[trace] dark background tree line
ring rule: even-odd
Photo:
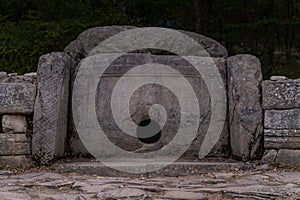
[[[66,45],[77,37],[79,33],[90,27],[110,25],[119,25],[156,26],[187,30],[197,32],[215,39],[227,47],[230,55],[241,53],[249,53],[255,55],[261,59],[265,78],[274,75],[285,75],[291,78],[300,78],[300,0],[186,0],[68,0],[0,0],[0,70],[5,71],[23,73],[36,70],[36,66],[39,56],[54,51],[62,51]]]

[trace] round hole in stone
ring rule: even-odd
[[[139,123],[139,125],[137,129],[137,136],[140,141],[146,144],[153,144],[159,141],[159,140],[161,136],[161,132],[159,124],[155,121],[150,119],[145,119]]]

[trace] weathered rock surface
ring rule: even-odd
[[[24,76],[37,78],[37,72],[31,72],[29,73],[25,73]]]
[[[300,163],[300,150],[283,149],[280,149],[278,152],[275,162],[276,163],[281,163],[289,165],[299,165]]]
[[[0,72],[0,82],[1,82],[5,79],[6,79],[8,75],[7,74],[6,72]]]
[[[24,155],[15,155],[11,156],[0,156],[0,164],[4,166],[8,165],[9,166],[12,168],[26,168],[32,165],[32,161],[28,156]]]
[[[100,43],[106,39],[121,32],[131,29],[135,28],[137,27],[131,26],[107,26],[105,27],[97,27],[89,29],[83,32],[79,35],[77,39],[72,42],[65,48],[64,52],[68,54],[75,60],[78,62],[82,59],[86,57],[89,53],[91,51]]]
[[[274,163],[276,159],[278,151],[277,153],[277,150],[273,149],[267,149],[269,150],[265,150],[262,160],[263,163]]]
[[[37,85],[36,76],[18,75],[14,76],[10,76],[3,80],[2,83],[31,83],[35,85]]]
[[[63,53],[52,53],[43,56],[40,58],[38,68],[38,93],[35,104],[34,110],[32,150],[33,157],[43,164],[47,164],[53,160],[57,156],[62,156],[65,149],[65,140],[67,132],[68,103],[69,93],[69,89],[70,69],[74,66],[74,62],[71,57]]]
[[[300,150],[290,149],[281,149],[277,150],[273,149],[267,149],[262,160],[262,162],[266,163],[281,164],[293,166],[298,165],[300,164]]]
[[[98,198],[102,198],[107,199],[107,198],[112,199],[110,198],[115,199],[134,199],[138,200],[139,199],[143,199],[147,197],[147,192],[144,191],[139,189],[131,188],[119,188],[121,189],[116,189],[108,190],[101,192],[96,195]]]
[[[201,144],[207,131],[210,120],[210,115],[211,109],[214,109],[214,105],[210,105],[210,96],[208,90],[204,81],[195,69],[189,65],[186,61],[178,56],[164,55],[153,55],[138,53],[140,54],[128,54],[115,61],[107,70],[99,82],[96,98],[96,110],[99,123],[109,139],[119,147],[127,151],[140,152],[140,151],[147,152],[158,150],[171,141],[178,131],[178,127],[180,123],[180,110],[178,102],[173,93],[165,88],[151,85],[147,85],[140,88],[132,95],[130,102],[130,111],[132,113],[132,119],[138,124],[147,116],[151,105],[160,104],[164,106],[168,114],[168,120],[162,130],[161,138],[153,144],[149,145],[145,144],[136,138],[128,135],[119,129],[112,114],[111,108],[110,97],[115,85],[121,76],[129,70],[138,65],[146,63],[159,63],[170,66],[186,76],[186,78],[193,87],[199,100],[199,105],[201,112],[201,121],[197,137],[183,157],[188,158],[193,158],[198,157]],[[219,141],[211,152],[210,156],[228,156],[229,150],[229,142],[228,121],[226,120]],[[72,153],[83,155],[88,153],[81,143],[77,132],[71,120],[70,137],[70,148]],[[222,58],[214,58],[214,61],[224,81],[224,85],[226,85],[226,71],[225,60]],[[97,66],[102,67],[103,65],[100,60]],[[170,74],[166,74],[166,77],[171,78]],[[136,75],[141,77],[141,74]]]
[[[36,93],[36,86],[30,83],[0,83],[0,114],[21,114],[28,115],[32,114],[33,110]]]
[[[178,200],[184,200],[182,199],[189,200],[207,200],[208,198],[204,195],[200,193],[191,192],[177,191],[167,191],[162,197],[162,198]]]
[[[89,29],[81,33],[76,40],[71,43],[65,48],[64,52],[70,55],[78,62],[82,59],[86,57],[96,46],[106,39],[119,33],[128,30],[133,29],[138,27],[130,26],[108,26],[106,27],[97,27]],[[206,37],[202,35],[186,31],[179,30],[179,32],[183,33],[194,39],[197,42],[208,52],[211,57],[222,57],[226,58],[228,55],[227,50],[220,44],[214,40],[210,38]],[[160,50],[154,50],[154,54],[161,54]],[[119,52],[114,47],[115,52]],[[96,53],[101,53],[100,51]]]
[[[285,109],[296,108],[300,108],[300,79],[296,79],[298,80],[294,80],[272,81],[264,81],[262,85],[263,97],[263,108],[266,109]]]
[[[15,133],[9,132],[11,133],[0,133],[0,141],[12,142],[21,143],[29,143],[30,139],[23,133]]]
[[[204,162],[196,162],[192,161],[188,162],[175,162],[159,170],[142,174],[134,173],[128,173],[116,170],[108,167],[102,164],[101,162],[87,160],[84,162],[78,162],[74,161],[73,163],[54,163],[53,168],[56,172],[65,173],[75,173],[85,175],[93,175],[115,177],[141,177],[139,176],[148,177],[158,177],[163,176],[167,177],[184,176],[194,175],[207,174],[218,171],[224,171],[248,169],[253,168],[253,164],[238,162],[220,162],[216,161]],[[144,164],[144,160],[135,159],[130,161],[124,162],[115,162],[114,164],[120,167],[120,169],[125,169],[129,167],[137,170]],[[158,166],[160,165],[163,166],[165,163],[159,161],[154,164]]]
[[[295,108],[297,109],[281,110],[266,110],[265,113],[264,125],[266,129],[300,129],[300,108]]]
[[[25,134],[11,134],[3,133],[5,134],[0,134],[0,156],[4,156],[25,155],[29,155],[30,153],[30,145],[29,140],[26,136]]]
[[[288,80],[288,78],[284,76],[271,76],[270,79],[272,81],[277,81]]]
[[[193,39],[199,43],[207,52],[211,57],[221,57],[226,58],[228,57],[228,53],[226,48],[221,45],[221,44],[214,40],[205,36],[192,32],[187,31],[183,31],[179,30],[179,32],[181,32],[185,34]]]
[[[21,115],[3,115],[2,118],[2,126],[3,132],[7,132],[11,131],[17,133],[25,133],[27,129],[26,117]]]
[[[168,177],[146,178],[134,178],[87,176],[82,176],[74,174],[61,174],[42,172],[35,173],[7,174],[0,176],[0,199],[57,199],[83,200],[94,199],[191,199],[211,199],[215,200],[232,199],[288,199],[293,200],[299,198],[300,172],[292,171],[285,169],[283,173],[280,169],[273,170],[272,167],[270,170],[250,171],[235,171],[234,175],[220,179],[215,178],[215,173],[193,176]],[[224,173],[230,174],[233,172],[225,171]],[[158,190],[152,188],[159,188]]]
[[[227,58],[228,76],[228,82],[229,114],[230,136],[231,147],[233,156],[244,160],[255,159],[260,159],[262,154],[263,114],[261,104],[261,89],[262,75],[260,62],[256,57],[249,55],[239,55]]]
[[[264,147],[268,149],[300,149],[300,130],[273,130],[267,129],[265,130],[264,131]]]

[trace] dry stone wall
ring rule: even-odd
[[[0,139],[0,165],[8,165],[12,167],[27,166],[32,164],[30,157],[31,151],[32,117],[34,109],[34,104],[36,93],[36,73],[27,74],[23,76],[19,76],[12,74],[7,75],[5,72],[0,72],[0,114],[1,118]]]
[[[280,163],[293,164],[300,164],[300,79],[294,80],[284,80],[280,80],[268,81],[264,81],[262,85],[263,91],[263,100],[262,105],[265,111],[264,126],[264,146],[266,150],[263,159],[264,162]]]

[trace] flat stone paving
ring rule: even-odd
[[[261,199],[300,199],[300,173],[292,170],[277,169],[266,165],[261,165],[252,170],[234,170],[218,171],[200,175],[173,177],[154,177],[150,178],[134,177],[106,177],[94,175],[80,175],[76,173],[55,173],[51,170],[47,169],[32,169],[21,173],[19,172],[0,170],[0,199],[3,200],[41,199],[46,200],[58,200],[113,199],[194,199]]]

